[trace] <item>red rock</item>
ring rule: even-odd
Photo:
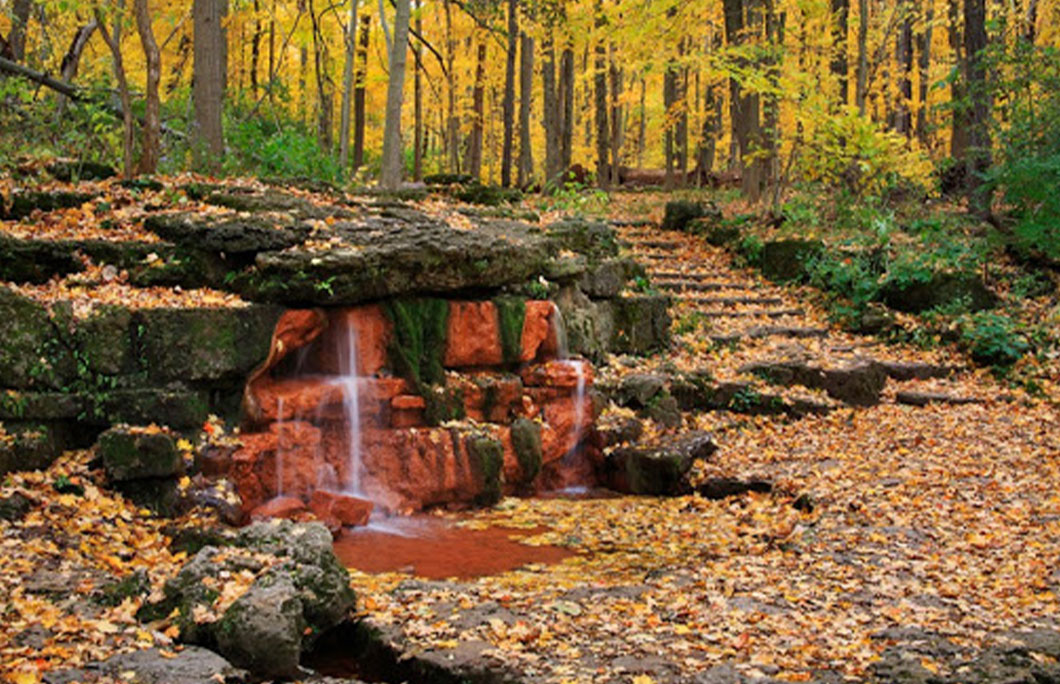
[[[424,409],[426,406],[426,401],[422,396],[416,395],[399,395],[391,399],[391,407],[396,410],[419,409]]]
[[[523,387],[521,380],[517,376],[493,374],[480,374],[473,377],[463,377],[458,382],[464,398],[464,407],[468,418],[481,422],[508,423],[512,414],[522,409]]]
[[[521,362],[530,362],[541,357],[555,354],[555,335],[552,324],[552,318],[554,306],[551,302],[539,300],[526,301],[526,312],[521,340],[522,350],[520,358]]]
[[[447,326],[446,348],[443,357],[443,365],[448,368],[498,366],[504,361],[500,339],[498,319],[496,309],[492,302],[483,301],[450,302]]]
[[[522,381],[529,387],[540,387],[557,388],[575,390],[578,384],[580,371],[582,381],[586,389],[592,385],[594,375],[591,363],[581,360],[555,360],[529,366],[521,372]]]
[[[375,505],[370,501],[340,493],[321,490],[315,490],[310,498],[309,507],[313,514],[330,528],[337,527],[362,526],[367,524]]]
[[[250,516],[252,520],[265,520],[273,518],[280,518],[293,519],[305,514],[307,510],[304,502],[299,498],[283,496],[285,497],[276,497],[257,507],[251,512]]]
[[[249,425],[260,424],[263,420],[260,407],[256,402],[255,386],[261,381],[268,380],[270,371],[293,351],[307,345],[321,335],[327,326],[325,314],[319,309],[313,310],[288,310],[282,314],[273,333],[268,356],[250,375],[245,388],[243,400],[243,408],[245,419]]]
[[[343,352],[348,344],[348,326],[352,324],[356,333],[355,341],[357,349],[357,375],[364,377],[374,376],[389,364],[388,347],[392,326],[378,304],[333,310],[328,317],[328,328],[314,347],[312,356],[306,360],[306,372],[330,375],[343,375],[349,371],[344,366]]]
[[[586,439],[594,421],[592,402],[588,396],[582,398],[580,410],[574,397],[569,396],[542,403],[542,415],[544,422],[542,429],[542,460],[545,465],[560,460]]]

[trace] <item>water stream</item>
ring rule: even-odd
[[[570,356],[568,339],[562,314],[558,306],[554,303],[552,304],[553,324],[556,333],[557,349],[557,357],[560,362],[572,368],[576,377],[576,383],[574,397],[574,426],[570,453],[576,452],[580,446],[582,434],[582,426],[584,418],[586,388],[585,359],[572,359]]]
[[[343,389],[343,408],[349,435],[349,481],[346,488],[348,493],[359,498],[365,498],[363,488],[363,470],[361,420],[360,384],[357,332],[352,316],[344,316],[343,323],[345,330],[337,336],[339,367],[339,376],[335,381]]]

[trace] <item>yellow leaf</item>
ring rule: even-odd
[[[638,675],[633,677],[632,684],[654,684],[655,680],[651,676],[647,675]]]
[[[19,672],[8,675],[8,680],[13,684],[38,684],[41,680],[40,675],[35,672]]]

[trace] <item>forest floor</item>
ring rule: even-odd
[[[709,370],[715,379],[757,382],[741,370],[749,363],[794,358],[818,368],[840,367],[862,359],[959,369],[943,378],[886,381],[879,405],[852,409],[813,389],[761,388],[822,406],[821,416],[754,416],[725,411],[684,415],[684,429],[711,429],[720,450],[693,474],[697,482],[716,477],[767,480],[773,491],[713,500],[697,495],[670,498],[506,499],[492,509],[459,518],[461,525],[535,530],[523,543],[562,546],[576,555],[554,564],[535,564],[504,574],[467,579],[419,581],[405,573],[353,573],[360,615],[398,635],[407,652],[490,664],[530,681],[571,682],[740,681],[737,676],[795,681],[841,681],[868,678],[896,645],[916,655],[907,665],[926,675],[955,676],[981,649],[1019,639],[1016,631],[1060,628],[1060,407],[1050,391],[1030,396],[945,348],[926,351],[840,331],[806,291],[772,285],[694,237],[646,228],[622,228],[630,253],[647,265],[657,287],[674,292],[674,321],[687,321],[666,356],[615,359],[603,377],[664,370]],[[33,684],[48,670],[149,646],[175,650],[173,626],[137,624],[134,614],[144,597],[114,591],[115,581],[141,571],[153,593],[186,557],[168,549],[168,526],[102,489],[87,452],[69,453],[46,472],[12,474],[3,479],[0,497],[22,494],[33,507],[19,522],[0,522],[0,673],[17,684]],[[689,288],[688,283],[724,283],[716,292]],[[925,406],[902,403],[911,396],[930,397]],[[1032,656],[1053,663],[1058,653],[1046,650]],[[649,424],[649,439],[668,429]],[[612,218],[628,218],[617,204]]]

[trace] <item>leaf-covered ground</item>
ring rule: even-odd
[[[943,636],[958,654],[1002,640],[1009,630],[1060,626],[1060,415],[1055,358],[1023,361],[1042,383],[1035,397],[968,365],[967,358],[945,347],[926,352],[836,330],[808,292],[777,287],[733,266],[726,253],[674,234],[660,238],[678,245],[664,249],[638,246],[638,228],[622,235],[656,272],[710,273],[744,294],[780,303],[676,302],[676,322],[686,321],[672,354],[640,361],[617,360],[603,378],[648,370],[709,370],[716,379],[758,382],[739,370],[749,362],[797,354],[823,364],[842,364],[859,357],[962,367],[954,377],[921,381],[888,381],[879,406],[853,409],[805,388],[768,388],[776,392],[813,396],[832,411],[800,420],[721,413],[687,414],[684,428],[713,429],[721,450],[695,471],[696,480],[722,476],[772,480],[774,491],[715,501],[700,497],[507,500],[460,523],[548,530],[523,541],[567,547],[577,555],[556,565],[536,565],[494,577],[422,583],[402,573],[353,574],[361,615],[378,624],[398,626],[412,650],[445,654],[475,643],[484,657],[536,681],[680,681],[725,662],[745,673],[802,682],[828,671],[854,680],[865,676],[895,639],[895,628],[917,628]],[[172,624],[137,624],[134,612],[185,560],[168,548],[167,526],[101,488],[87,453],[69,454],[47,472],[7,475],[0,486],[0,498],[24,495],[32,508],[22,520],[0,523],[0,674],[22,684],[36,682],[46,671],[102,658],[118,651],[158,646],[174,649]],[[92,270],[41,286],[34,296],[79,299],[77,277],[93,282],[84,291],[101,294],[122,286],[121,274]],[[115,212],[117,203],[72,210],[54,235],[120,238],[101,229],[96,211]],[[766,325],[826,328],[826,336],[795,340],[780,336],[719,343],[715,338]],[[897,391],[929,390],[979,401],[975,404],[916,407],[896,403]],[[139,290],[145,301],[162,306],[172,296],[187,304],[228,294]],[[944,674],[957,661],[925,652],[919,665]],[[135,219],[107,214],[121,230],[143,241]],[[246,578],[230,578],[218,595],[230,601],[246,586]],[[113,588],[139,571],[146,573],[138,592]],[[1055,302],[1033,302],[1045,316],[1055,315]],[[663,434],[662,426],[649,426],[648,436]]]

